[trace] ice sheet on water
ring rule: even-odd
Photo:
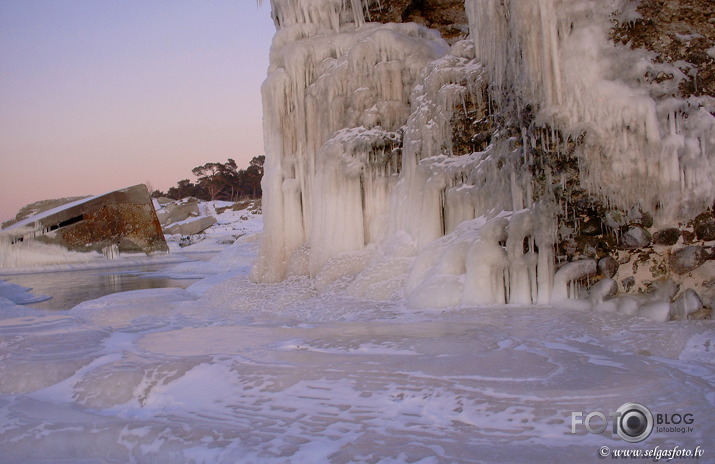
[[[0,280],[0,298],[4,298],[13,302],[16,304],[21,305],[35,303],[48,300],[52,297],[43,295],[36,295],[31,292],[32,288],[28,288],[2,280]]]
[[[64,315],[36,315],[0,320],[0,450],[6,463],[55,460],[119,462],[494,462],[507,456],[513,462],[591,461],[600,445],[621,443],[606,435],[570,434],[570,411],[615,409],[627,401],[639,401],[658,411],[694,411],[698,427],[691,435],[657,433],[647,440],[648,447],[703,443],[715,430],[707,419],[715,413],[715,365],[710,352],[714,334],[708,321],[684,321],[665,324],[613,314],[560,309],[508,306],[452,308],[446,311],[407,311],[401,302],[376,302],[347,296],[344,291],[316,292],[307,278],[293,278],[279,284],[252,284],[243,272],[211,287],[200,296],[179,289],[147,290],[113,295],[82,304]],[[533,453],[520,452],[528,444]]]
[[[186,290],[178,288],[159,288],[155,289],[130,291],[110,294],[97,299],[81,303],[68,312],[82,322],[105,329],[131,332],[166,326],[171,322],[171,315],[176,312],[176,307],[185,302],[191,302],[197,298],[194,294]]]

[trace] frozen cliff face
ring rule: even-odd
[[[272,4],[278,30],[273,43],[270,72],[263,89],[267,163],[264,184],[265,238],[252,277],[258,281],[277,281],[294,274],[308,274],[323,282],[354,278],[347,291],[360,296],[406,297],[412,306],[441,307],[458,304],[545,303],[582,296],[582,283],[605,267],[595,263],[608,257],[618,268],[620,236],[634,230],[649,238],[648,228],[686,220],[710,206],[715,198],[715,100],[710,95],[679,93],[682,77],[678,67],[656,57],[654,52],[613,43],[613,26],[626,27],[641,18],[633,3],[625,0],[534,1],[467,0],[465,4],[471,32],[469,40],[451,37],[449,46],[435,31],[414,23],[371,24],[370,19],[413,20],[446,31],[437,11],[445,2],[420,2],[422,10],[406,0],[385,6],[383,16],[374,1],[307,0],[292,2],[275,0]],[[560,261],[592,260],[559,270]],[[672,74],[672,80],[648,79],[659,72]]]
[[[277,281],[285,277],[289,269],[302,274],[307,268],[314,276],[328,259],[342,252],[359,250],[380,238],[381,223],[387,211],[387,200],[399,172],[402,127],[410,113],[409,97],[419,73],[431,62],[445,53],[448,47],[436,32],[415,24],[361,24],[361,15],[349,15],[341,2],[275,2],[271,3],[278,28],[272,47],[269,74],[263,87],[265,136],[267,157],[264,196],[266,230],[262,253],[254,269],[254,277],[260,280]],[[304,246],[310,246],[311,253],[295,252]]]
[[[647,77],[662,72],[683,75],[674,64],[654,61],[654,53],[615,45],[608,36],[613,22],[629,23],[639,18],[633,2],[619,0],[595,1],[571,1],[549,0],[531,2],[486,0],[466,2],[479,58],[489,70],[490,79],[501,92],[502,104],[532,105],[536,111],[534,123],[552,127],[573,138],[584,135],[575,155],[579,160],[582,185],[606,198],[611,204],[625,208],[637,203],[651,211],[659,210],[673,217],[690,214],[711,204],[715,194],[712,148],[715,138],[714,106],[712,97],[676,98],[678,79],[661,83],[647,81]]]

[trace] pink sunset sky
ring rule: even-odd
[[[0,221],[12,217],[22,205],[44,199],[104,193],[127,186],[147,182],[164,191],[182,179],[193,179],[190,169],[207,162],[235,159],[240,167],[246,167],[250,158],[263,153],[260,86],[266,75],[270,43],[274,30],[267,1],[260,8],[254,0],[0,0]]]

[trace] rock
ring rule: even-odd
[[[653,234],[652,238],[653,244],[658,245],[670,246],[675,245],[680,237],[680,233],[679,229],[675,228],[667,228],[658,231]]]
[[[418,24],[422,24],[439,31],[443,38],[451,44],[468,34],[468,21],[465,10],[465,4],[463,0],[393,0],[389,1],[371,0],[366,5],[368,20],[376,22],[414,22]]]
[[[636,225],[632,225],[622,234],[620,241],[620,247],[627,249],[634,249],[646,247],[650,245],[652,239],[650,234],[644,227]]]
[[[612,210],[605,213],[603,220],[604,225],[614,230],[618,230],[626,224],[626,219],[621,211]]]
[[[710,254],[706,248],[701,246],[687,246],[674,252],[670,257],[669,262],[669,266],[672,271],[678,274],[685,274],[701,266],[709,258]]]
[[[634,206],[628,213],[627,218],[628,223],[633,224],[640,225],[646,228],[653,227],[653,220],[652,216],[648,212],[644,213],[638,206]]]
[[[165,233],[172,235],[176,234],[185,235],[193,235],[202,232],[213,225],[217,222],[215,218],[211,216],[203,216],[190,221],[186,221],[172,225],[164,229]]]
[[[683,242],[685,245],[689,245],[693,243],[694,242],[696,238],[695,233],[687,230],[683,230],[685,231],[682,231]]]
[[[578,244],[575,240],[571,238],[567,238],[560,243],[561,249],[563,253],[567,256],[571,257],[575,255],[578,248]]]
[[[612,278],[617,273],[619,266],[618,262],[614,258],[610,256],[606,256],[598,261],[597,268],[599,273],[605,277]]]
[[[689,319],[692,320],[703,320],[712,319],[712,309],[707,307],[702,307],[702,308],[689,315]],[[715,305],[715,302],[712,304]]]
[[[682,320],[687,319],[692,314],[704,307],[703,302],[695,290],[691,289],[687,289],[673,304],[671,307],[671,315],[673,320]]]
[[[648,228],[653,227],[654,223],[653,217],[648,213],[647,212],[642,215],[640,223],[643,227]]]
[[[694,221],[694,229],[695,235],[698,240],[706,241],[710,241],[715,240],[715,218],[709,213],[704,213],[697,216]]]
[[[165,197],[160,197],[156,199],[159,204],[162,205],[166,205],[174,202],[175,200]]]
[[[601,220],[597,217],[590,216],[584,218],[580,220],[579,229],[582,235],[590,236],[594,236],[599,235],[603,233]]]

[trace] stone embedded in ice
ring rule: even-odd
[[[667,322],[670,318],[671,308],[671,304],[668,302],[661,301],[659,302],[649,303],[644,305],[638,310],[637,315],[646,318],[659,322]]]
[[[616,281],[610,278],[604,278],[592,286],[589,293],[589,299],[591,300],[592,304],[596,305],[616,295],[618,289]]]
[[[633,296],[622,296],[617,299],[617,309],[618,313],[631,316],[636,315],[638,311],[641,306],[640,300]]]
[[[654,284],[654,289],[651,295],[651,300],[666,301],[670,302],[675,296],[678,292],[680,288],[680,284],[677,283],[670,279],[668,279],[663,281],[659,281]]]
[[[682,320],[687,319],[689,315],[697,311],[703,307],[703,302],[695,290],[691,289],[687,289],[672,305],[672,318],[676,320]]]
[[[648,213],[642,211],[639,205],[635,205],[629,212],[627,216],[628,222],[632,224],[636,224],[640,225],[645,228],[649,228],[653,226],[653,220],[652,216]]]
[[[407,301],[410,308],[417,309],[447,308],[459,305],[463,288],[463,284],[459,276],[451,275],[440,275],[431,279],[410,294]]]
[[[551,303],[559,303],[575,296],[575,292],[577,285],[577,281],[595,273],[597,270],[597,265],[595,261],[591,259],[587,259],[567,263],[560,268],[554,276],[554,284],[551,299]]]

